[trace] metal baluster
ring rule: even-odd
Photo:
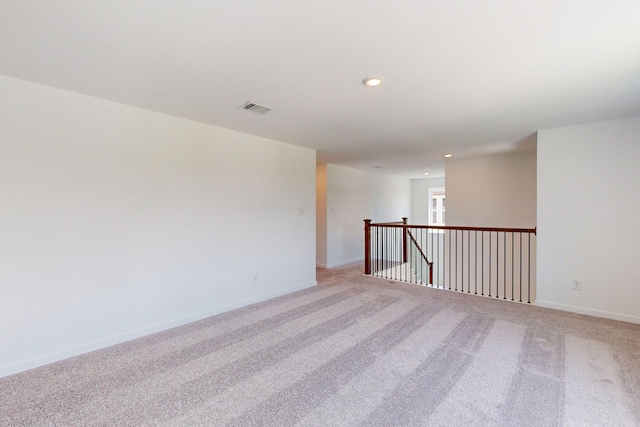
[[[430,240],[431,244],[431,250],[427,252],[427,257],[429,257],[429,253],[431,253],[431,258],[430,258],[432,262],[431,268],[430,275],[429,277],[433,277],[433,268],[435,260],[433,238],[433,233],[429,233],[429,229],[428,228],[426,232],[427,234],[427,240]],[[434,283],[430,283],[430,285],[434,286]]]
[[[506,251],[506,232],[503,232],[503,271],[504,269],[503,276],[503,299],[506,299]]]
[[[467,230],[467,245],[468,253],[467,260],[468,264],[469,264],[467,269],[468,279],[467,284],[468,282],[468,288],[467,293],[470,293],[470,246],[470,232],[471,231]]]
[[[482,260],[481,269],[482,273],[481,282],[481,295],[484,296],[484,237],[485,233],[486,232],[482,231],[482,247],[481,256]]]
[[[520,272],[520,280],[519,287],[520,285],[519,298],[519,302],[523,302],[522,299],[522,232],[520,232],[520,268],[519,266]]]
[[[474,233],[475,242],[474,245],[474,294],[477,295],[477,230],[475,230]]]
[[[448,281],[449,285],[448,287],[450,291],[452,289],[451,286],[452,277],[451,272],[451,262],[452,264],[451,255],[451,235],[450,231],[452,230],[446,230],[448,231],[448,235],[449,243],[448,241],[449,247],[448,245],[449,253],[448,262],[449,270],[449,274]]]
[[[500,232],[496,231],[496,298],[499,298],[499,233]]]
[[[457,292],[458,288],[458,280],[457,282],[458,276],[457,274],[458,270],[458,231],[456,228],[455,233],[455,250],[454,248],[455,254],[455,267],[454,271],[455,275],[455,289]]]
[[[461,292],[464,292],[464,231],[462,231],[462,235],[461,242],[462,243],[461,250]]]
[[[512,231],[511,235],[512,239],[511,245],[511,249],[512,271],[511,283],[512,291],[512,296],[511,300],[514,301],[514,234]]]
[[[487,296],[491,297],[491,273],[492,259],[491,261],[492,253],[492,234],[493,233],[489,232],[489,276],[488,281],[489,291],[489,295]]]
[[[530,240],[531,233],[527,233],[528,239],[528,298],[527,303],[531,303],[530,289],[531,279],[531,265],[530,267],[531,259],[531,238]]]
[[[383,226],[381,229],[382,231],[382,261],[384,273],[384,277],[387,278],[388,274],[388,259],[387,261],[388,255],[388,248],[387,244],[388,238],[388,228]]]

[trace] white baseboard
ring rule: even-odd
[[[357,258],[349,260],[329,264],[325,267],[323,268],[334,268],[353,264],[361,262],[363,263],[364,261],[364,257],[360,257],[362,258]]]
[[[277,297],[283,295],[315,286],[317,285],[317,280],[307,283],[289,288],[276,292],[266,294],[203,312],[167,321],[148,327],[137,329],[121,334],[68,349],[33,358],[28,360],[0,367],[0,378],[4,377],[66,359],[128,341],[190,323],[235,309]]]
[[[536,300],[534,305],[541,307],[582,314],[598,317],[627,322],[640,324],[640,317],[627,315],[580,307],[550,302],[546,301]]]

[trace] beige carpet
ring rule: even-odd
[[[151,425],[174,426],[262,425],[269,426],[415,426],[640,426],[640,325],[610,321],[361,276],[361,266],[318,271],[319,286],[181,327],[0,380],[0,426],[134,426]]]

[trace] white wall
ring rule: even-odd
[[[451,226],[501,227],[512,228],[532,228],[536,226],[536,154],[533,150],[507,154],[460,160],[446,160],[446,225]]]
[[[374,208],[373,214],[370,218],[375,222],[381,222],[402,221],[402,217],[408,217],[411,212],[411,182],[409,179],[376,173],[368,173],[368,179],[373,191]]]
[[[315,284],[315,151],[0,76],[0,290],[0,376],[150,333],[293,290]]]
[[[318,267],[331,268],[364,260],[364,219],[369,218],[376,222],[399,221],[410,213],[411,195],[410,180],[392,176],[328,164],[319,168],[319,182],[326,178],[326,260],[323,264],[323,254],[318,254],[317,263]],[[318,221],[322,217],[322,213],[318,213]]]
[[[316,265],[326,267],[327,265],[327,164],[321,164],[316,166]]]
[[[541,131],[538,134],[538,305],[593,315],[640,323],[640,220],[640,116],[623,119]],[[582,281],[582,291],[571,290],[571,283],[573,279]]]
[[[409,224],[424,225],[429,225],[429,190],[432,188],[445,188],[445,178],[425,178],[411,180],[411,216],[409,220]]]

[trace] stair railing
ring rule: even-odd
[[[384,271],[406,263],[408,259],[407,244],[406,236],[402,227],[407,222],[392,222],[371,224],[371,220],[365,219],[365,254],[371,254],[365,257],[365,272],[370,272],[364,274],[371,274],[371,271]]]
[[[477,295],[514,301],[531,303],[535,298],[535,249],[537,228],[509,228],[409,225],[404,217],[402,222],[374,223],[370,220],[365,220],[365,274]],[[428,277],[423,273],[428,269]]]

